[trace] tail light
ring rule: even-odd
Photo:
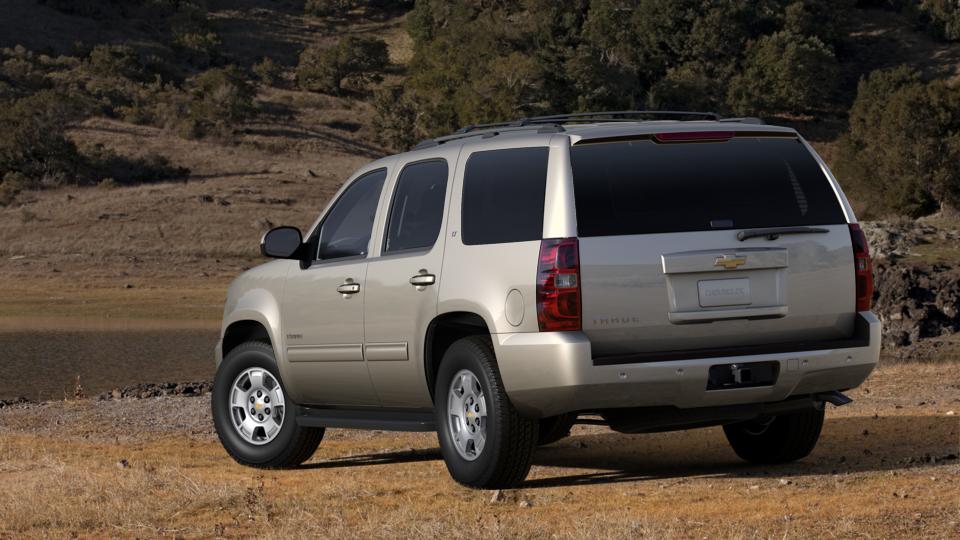
[[[849,227],[854,255],[854,260],[856,287],[856,311],[867,311],[871,309],[872,299],[874,288],[871,257],[865,235],[858,223],[850,223]]]
[[[579,277],[579,258],[577,238],[543,239],[540,248],[536,290],[538,322],[540,331],[558,331],[581,330],[581,305]]]

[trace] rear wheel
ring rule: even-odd
[[[560,415],[544,418],[539,421],[538,446],[547,445],[565,438],[570,435],[570,431],[578,416],[574,413],[567,413]]]
[[[323,437],[324,429],[301,427],[296,422],[297,406],[285,392],[278,372],[272,346],[261,342],[246,342],[233,349],[221,363],[216,373],[212,395],[212,413],[217,434],[226,451],[240,464],[264,468],[284,468],[297,466],[311,457]]]
[[[818,440],[824,420],[824,409],[812,409],[785,414],[777,416],[725,425],[723,429],[730,444],[737,455],[748,462],[760,464],[773,464],[784,463],[800,459],[808,455],[814,448]]]
[[[537,441],[538,421],[521,417],[509,401],[496,368],[495,359],[489,338],[484,336],[471,336],[454,342],[443,356],[435,387],[438,434],[442,454],[450,474],[457,482],[471,487],[490,489],[513,487],[523,481],[530,468]]]

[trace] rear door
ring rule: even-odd
[[[813,155],[796,135],[772,134],[717,134],[690,141],[681,136],[663,142],[654,137],[602,142],[582,141],[571,148],[581,262],[583,329],[591,339],[595,358],[652,353],[701,350],[843,338],[852,335],[855,313],[855,288],[850,233],[837,194]],[[757,229],[796,227],[802,234],[756,235]]]
[[[384,407],[431,407],[432,403],[424,372],[424,340],[428,325],[436,315],[445,241],[444,228],[451,172],[455,169],[458,149],[448,150],[437,150],[436,156],[403,165],[395,182],[385,225],[380,255],[370,260],[366,280],[366,296],[364,306],[365,356],[376,391]]]

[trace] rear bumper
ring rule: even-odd
[[[860,312],[861,323],[866,325],[869,336],[861,346],[702,358],[595,365],[588,338],[582,332],[561,332],[494,334],[494,343],[501,375],[510,400],[524,415],[537,418],[567,412],[626,407],[671,406],[682,408],[705,407],[781,401],[793,396],[853,388],[861,384],[875,367],[880,353],[881,323],[872,312]],[[760,361],[777,361],[780,365],[776,382],[772,386],[707,391],[708,372],[711,365]]]

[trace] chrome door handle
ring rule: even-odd
[[[409,281],[411,285],[418,287],[422,287],[432,285],[436,282],[436,276],[432,274],[428,274],[425,270],[419,274],[411,277]]]
[[[350,295],[358,293],[360,290],[360,284],[351,282],[347,282],[337,287],[337,292],[346,295]]]

